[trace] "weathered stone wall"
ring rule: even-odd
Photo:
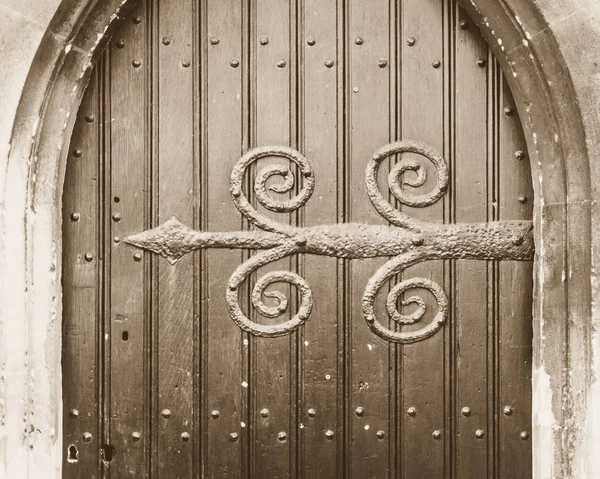
[[[600,0],[462,0],[477,22],[514,80],[515,98],[527,133],[536,190],[536,324],[534,384],[534,477],[600,478],[600,305],[600,281],[598,277],[600,238],[600,187]],[[63,146],[68,145],[75,114],[93,59],[93,53],[128,2],[116,0],[0,0],[0,477],[59,477],[61,464],[60,337],[60,200],[64,165]],[[542,98],[528,89],[534,82],[521,79],[537,68],[546,84],[544,101],[551,107],[547,123],[536,121],[534,104]],[[522,45],[507,46],[501,16],[494,4],[523,31]],[[519,66],[529,56],[534,69]],[[567,251],[568,262],[559,254],[560,247]],[[551,149],[540,141],[559,144]]]

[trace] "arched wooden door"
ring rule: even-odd
[[[98,62],[78,116],[67,167],[64,194],[63,333],[64,475],[70,477],[436,478],[527,477],[531,476],[531,396],[532,186],[521,126],[503,76],[479,33],[453,0],[249,0],[143,0],[125,21]],[[174,258],[185,253],[174,265],[151,249]],[[278,281],[257,295],[266,281]]]

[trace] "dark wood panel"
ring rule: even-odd
[[[295,99],[290,87],[292,77],[296,75],[295,42],[291,27],[295,21],[295,1],[283,2],[276,0],[258,0],[251,5],[250,15],[252,19],[249,39],[251,59],[250,69],[254,83],[250,92],[252,99],[251,146],[290,145],[292,141],[292,124],[295,120],[292,108]],[[275,338],[249,337],[253,351],[250,364],[251,424],[256,429],[250,448],[254,461],[252,473],[256,477],[270,477],[279,478],[294,477],[296,432],[292,418],[295,414],[292,386],[297,381],[294,373],[295,359],[293,355],[296,338],[292,335]],[[255,280],[270,272],[293,269],[292,258],[284,258],[258,269]],[[262,324],[271,324],[290,320],[291,316],[289,310],[277,318],[264,318],[253,310],[252,319]],[[281,158],[264,158],[256,162],[255,173],[268,166],[285,164]],[[290,215],[270,212],[257,204],[257,210],[282,223],[293,221]],[[275,288],[282,292],[287,298],[291,298],[291,290],[286,284]],[[263,418],[259,412],[264,409],[269,410],[268,418]]]
[[[101,95],[101,70],[97,69],[93,76],[80,109],[68,162],[69,166],[65,176],[65,193],[63,199],[63,258],[66,266],[63,270],[62,285],[65,292],[63,300],[63,381],[66,394],[63,401],[64,427],[63,439],[65,452],[64,477],[80,477],[84,470],[91,479],[97,477],[99,458],[97,453],[102,442],[100,421],[102,381],[101,345],[96,341],[102,328],[100,311],[101,301],[100,273],[102,262],[101,227],[100,212],[101,176],[100,165],[102,121],[99,99]]]
[[[149,316],[150,307],[147,268],[148,254],[136,250],[119,239],[149,226],[148,215],[149,152],[147,141],[147,123],[146,92],[150,77],[147,37],[149,24],[144,3],[135,8],[118,38],[109,48],[105,80],[107,87],[105,125],[110,125],[109,144],[106,148],[111,151],[104,161],[110,162],[110,168],[105,175],[105,222],[108,233],[104,240],[110,247],[109,254],[110,260],[105,271],[107,298],[107,308],[105,316],[105,346],[110,349],[109,361],[105,366],[109,387],[105,392],[106,407],[104,416],[106,436],[102,454],[112,477],[141,477],[147,473],[150,445],[149,416],[148,412],[150,391],[148,356]]]
[[[208,231],[234,231],[251,228],[234,207],[229,190],[230,171],[242,154],[256,145],[289,145],[307,156],[315,172],[316,188],[309,202],[297,214],[273,213],[261,207],[252,192],[255,175],[266,165],[289,163],[281,158],[264,158],[248,170],[243,187],[258,210],[280,222],[308,226],[340,222],[386,223],[369,202],[364,185],[365,164],[376,149],[396,139],[420,139],[444,153],[451,171],[450,189],[438,203],[424,208],[396,205],[412,217],[436,223],[530,219],[533,195],[528,164],[521,131],[510,93],[485,43],[453,0],[376,0],[278,1],[146,0],[126,19],[105,53],[82,104],[71,147],[83,153],[69,156],[64,198],[64,340],[65,410],[78,409],[78,418],[64,414],[65,475],[93,477],[501,477],[530,475],[531,367],[531,263],[471,261],[430,261],[410,268],[381,290],[375,305],[377,317],[386,317],[385,296],[401,278],[426,277],[442,285],[451,300],[450,317],[441,332],[421,343],[395,346],[375,336],[364,321],[361,303],[366,282],[386,259],[343,260],[306,255],[292,256],[260,268],[239,292],[240,304],[254,322],[280,324],[298,309],[298,295],[288,284],[272,285],[289,298],[289,307],[279,318],[264,318],[253,309],[249,296],[257,279],[272,270],[290,270],[306,279],[314,294],[314,308],[308,322],[294,334],[277,338],[257,338],[241,331],[230,318],[224,292],[231,272],[256,251],[207,250],[182,257],[175,265],[123,243],[120,239],[175,217],[188,226]],[[417,325],[401,326],[385,321],[392,329],[412,330],[431,320],[438,306],[426,290],[409,290],[402,299],[422,295],[427,312]],[[434,168],[422,160],[428,176],[422,187],[402,186],[414,195],[431,189],[437,180]],[[390,202],[386,178],[397,158],[393,157],[380,168],[379,186]],[[77,447],[78,462],[68,462],[70,445]],[[294,196],[302,181],[290,191],[274,197]],[[79,221],[69,220],[72,212],[80,212]],[[416,307],[398,305],[406,314]]]
[[[460,478],[481,478],[487,474],[493,477],[492,461],[488,464],[488,443],[493,441],[493,430],[488,430],[488,418],[494,411],[489,407],[488,382],[493,382],[493,365],[488,364],[488,358],[493,345],[493,335],[488,342],[489,329],[494,317],[490,306],[495,298],[488,296],[488,278],[494,266],[483,261],[469,261],[457,260],[454,265],[453,288],[455,330],[453,348],[456,353],[453,384],[456,401],[452,412],[456,420],[456,454],[453,459],[453,473]],[[488,145],[488,116],[489,104],[487,80],[487,47],[479,32],[459,27],[469,21],[461,10],[454,20],[456,35],[455,58],[454,120],[453,125],[455,133],[453,178],[452,217],[453,222],[484,222],[488,220],[488,204],[493,203],[494,187],[493,181],[497,176],[493,153],[493,145]],[[486,65],[481,66],[481,59],[485,59]]]
[[[449,41],[446,2],[439,0],[408,0],[403,2],[402,21],[403,48],[402,53],[402,138],[416,139],[431,145],[441,152],[445,151],[449,126],[445,121],[444,109],[445,103],[444,72],[451,68],[450,59],[444,56],[444,44]],[[401,386],[402,398],[402,440],[399,446],[402,451],[402,468],[405,478],[417,471],[424,477],[433,478],[444,477],[444,438],[448,436],[445,430],[445,398],[447,394],[445,372],[446,328],[428,341],[402,346]],[[441,223],[448,221],[448,197],[427,208],[402,207],[411,216],[425,221]],[[441,285],[447,284],[445,266],[439,261],[431,261],[406,269],[404,277],[426,277]],[[420,322],[431,321],[438,306],[430,295],[423,295],[427,312]],[[422,187],[424,191],[431,191],[438,175],[428,162],[424,162],[427,169],[427,179]],[[449,157],[449,167],[454,169],[453,158]],[[438,439],[433,437],[435,430],[442,434]],[[411,444],[410,448],[401,447],[405,444]],[[412,289],[406,296],[415,294]]]
[[[229,191],[229,178],[231,167],[242,153],[243,135],[244,131],[242,115],[243,101],[247,100],[242,77],[246,69],[235,61],[242,62],[243,50],[240,33],[243,27],[242,5],[236,0],[223,1],[209,0],[207,6],[207,34],[209,38],[206,59],[206,115],[209,120],[206,124],[206,162],[202,185],[206,190],[206,204],[204,210],[207,230],[218,231],[238,230],[242,223],[240,217],[232,203]],[[247,428],[241,427],[248,424],[248,413],[242,408],[243,398],[247,396],[248,380],[242,356],[248,354],[248,339],[229,319],[223,291],[229,276],[243,258],[237,251],[226,254],[216,250],[206,252],[205,278],[207,282],[203,320],[206,324],[205,346],[207,350],[207,361],[203,370],[206,375],[207,409],[205,413],[209,415],[207,463],[204,469],[206,477],[241,477],[247,465],[242,462],[243,449],[248,448]]]
[[[497,379],[498,395],[497,412],[499,432],[499,440],[497,448],[499,460],[499,473],[501,477],[531,477],[531,455],[532,451],[531,430],[532,318],[531,299],[533,295],[532,287],[533,263],[501,262],[499,266],[498,289],[498,338]],[[533,213],[533,191],[530,169],[526,154],[526,144],[510,91],[505,81],[499,78],[501,98],[501,109],[498,134],[499,158],[499,219],[518,219],[531,218]]]
[[[174,216],[186,224],[194,225],[195,194],[197,173],[193,145],[194,124],[193,97],[193,70],[181,63],[192,57],[192,43],[195,32],[192,13],[193,0],[163,0],[154,8],[155,16],[153,32],[154,82],[155,120],[152,139],[156,142],[155,174],[152,193],[157,214],[156,225],[160,224]],[[157,424],[158,476],[177,478],[192,477],[193,448],[199,446],[199,441],[192,441],[194,414],[193,410],[194,354],[194,328],[198,321],[198,311],[194,309],[197,284],[194,269],[195,256],[189,255],[174,265],[161,261],[157,262],[156,280],[157,310],[153,319],[158,345],[154,393],[160,415]]]
[[[379,59],[390,56],[389,5],[388,0],[376,0],[368,3],[358,0],[350,0],[348,4],[349,26],[346,42],[349,53],[348,73],[349,81],[349,149],[346,153],[348,212],[348,222],[379,224],[384,222],[368,201],[364,187],[364,164],[376,149],[390,141],[389,120],[390,110],[395,103],[388,69],[378,66]],[[385,260],[354,260],[350,265],[350,283],[347,293],[347,311],[350,321],[350,342],[346,347],[351,348],[349,367],[351,371],[348,385],[350,425],[349,434],[350,446],[345,460],[350,463],[352,477],[373,478],[389,477],[389,433],[388,426],[390,385],[389,370],[389,344],[373,335],[363,318],[361,305],[364,288],[369,278]],[[379,431],[385,435],[381,439],[377,435]]]
[[[302,369],[300,393],[302,398],[299,416],[300,426],[300,477],[336,477],[338,473],[338,455],[343,447],[343,429],[338,422],[338,408],[343,390],[338,388],[339,376],[343,376],[343,371],[338,369],[338,321],[343,322],[344,318],[334,297],[343,295],[343,283],[338,279],[337,259],[305,256],[302,275],[313,288],[314,298],[314,311],[304,327],[299,365]],[[337,130],[338,97],[337,86],[343,66],[343,52],[337,52],[337,34],[336,3],[332,1],[318,2],[304,2],[304,20],[303,31],[299,36],[299,49],[304,52],[300,90],[303,121],[300,147],[313,166],[316,177],[328,179],[316,183],[314,194],[303,210],[303,224],[307,226],[337,222],[338,208],[337,201],[330,201],[338,194],[337,170],[338,164],[337,151],[340,134]]]

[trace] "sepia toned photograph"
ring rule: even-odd
[[[600,479],[600,2],[596,0],[0,0],[0,459],[0,479],[243,478],[280,479]]]

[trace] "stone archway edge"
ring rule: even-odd
[[[534,478],[600,478],[600,323],[600,284],[596,272],[600,264],[600,208],[596,202],[600,189],[600,117],[597,110],[600,103],[600,0],[460,0],[485,36],[502,65],[512,89],[527,138],[536,197],[534,219],[536,247],[534,314],[533,429]],[[0,361],[0,477],[59,477],[62,459],[60,350],[61,326],[60,268],[61,264],[61,199],[66,153],[76,115],[95,57],[120,19],[136,0],[0,0],[0,90],[3,96],[0,105]]]

